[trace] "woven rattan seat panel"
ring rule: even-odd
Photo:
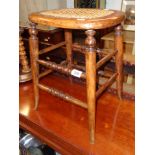
[[[45,11],[31,13],[29,16],[29,20],[32,22],[43,25],[56,27],[60,28],[77,29],[101,29],[117,25],[118,24],[123,21],[124,17],[125,17],[123,12],[114,10],[95,9],[87,8],[68,8],[66,9],[45,10]]]
[[[62,9],[58,10],[53,10],[42,12],[41,14],[54,17],[59,18],[69,18],[82,19],[86,19],[101,18],[105,16],[109,15],[113,13],[114,12],[110,10],[96,9]]]

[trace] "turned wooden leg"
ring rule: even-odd
[[[32,75],[33,81],[34,93],[35,105],[34,109],[36,110],[38,106],[39,98],[39,93],[38,82],[39,78],[38,80],[39,74],[39,67],[37,61],[39,54],[38,39],[37,35],[38,33],[37,29],[36,28],[36,24],[32,23],[31,24],[30,26],[32,27],[29,29],[30,38],[29,38],[30,54],[31,63]]]
[[[95,139],[95,116],[96,98],[96,52],[95,48],[96,42],[95,38],[92,36],[94,36],[96,32],[93,30],[88,30],[84,33],[86,33],[87,37],[85,41],[86,49],[85,47],[86,59],[86,80],[87,94],[88,112],[89,129],[90,133],[90,143],[93,144]]]
[[[115,49],[119,50],[118,51],[116,55],[116,70],[118,74],[116,81],[117,93],[119,98],[122,99],[123,83],[123,40],[122,31],[122,27],[123,26],[119,25],[115,28]]]
[[[65,30],[65,35],[66,47],[67,61],[68,67],[71,67],[72,65],[72,30],[66,29]]]

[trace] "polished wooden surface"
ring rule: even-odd
[[[19,108],[20,116],[20,127],[35,135],[48,145],[64,155],[78,155],[82,154],[101,155],[134,155],[134,101],[124,100],[120,101],[116,96],[106,93],[101,96],[97,102],[96,117],[96,123],[95,144],[90,144],[89,141],[88,116],[86,110],[82,108],[64,101],[45,92],[40,90],[40,101],[37,111],[33,110],[34,104],[33,87],[31,82],[20,84],[20,99],[19,97],[20,104]],[[81,100],[86,101],[86,88],[84,84],[71,81],[67,78],[54,75],[49,75],[39,80],[44,84],[55,87],[64,91],[76,97]]]

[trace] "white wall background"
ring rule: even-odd
[[[67,7],[67,0],[46,0],[47,1],[47,8],[48,10],[52,9],[56,9],[65,8]],[[44,1],[46,1],[44,0],[42,0]]]
[[[20,25],[28,27],[29,25],[28,15],[33,12],[36,12],[44,10],[56,9],[65,8],[67,7],[67,0],[19,0],[19,19]]]
[[[106,0],[106,8],[108,9],[121,10],[122,0]]]
[[[67,8],[74,8],[74,0],[67,0]]]

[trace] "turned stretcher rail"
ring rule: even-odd
[[[38,87],[43,90],[53,95],[54,96],[61,98],[66,101],[68,101],[74,104],[82,107],[86,109],[88,108],[87,104],[84,102],[66,93],[63,93],[63,92],[51,87],[46,86],[42,84],[38,84]]]
[[[86,53],[84,52],[85,50],[85,46],[84,45],[80,45],[75,43],[72,45],[72,49],[84,54]]]
[[[105,57],[105,56],[115,50],[111,49],[106,49],[96,48],[96,53],[101,57]],[[73,43],[72,45],[72,49],[84,54],[85,54],[85,50],[86,46],[85,45],[81,45],[77,43]],[[62,48],[67,48],[65,46]]]
[[[72,68],[76,68],[83,71],[86,71],[85,66],[75,64],[71,65],[74,67]]]
[[[117,76],[117,73],[114,73],[101,87],[97,90],[96,94],[96,98],[98,98],[102,93],[105,89],[113,83]]]
[[[37,60],[38,63],[45,66],[46,67],[53,69],[60,72],[61,73],[69,75],[71,75],[71,73],[73,69],[66,67],[60,64],[56,64],[55,62],[51,62],[43,60]],[[86,79],[86,76],[84,72],[82,72],[81,76],[78,78]]]
[[[114,51],[108,54],[100,60],[97,62],[96,67],[97,69],[101,67],[101,66],[109,60],[110,60],[112,56],[114,56],[117,52],[117,50],[114,50]]]
[[[49,47],[43,49],[39,51],[39,54],[43,54],[55,49],[60,47],[66,44],[66,42],[62,42],[55,45],[52,45]]]
[[[40,72],[39,78],[41,78],[49,74],[54,70],[51,69],[49,69],[45,71],[41,73]]]

